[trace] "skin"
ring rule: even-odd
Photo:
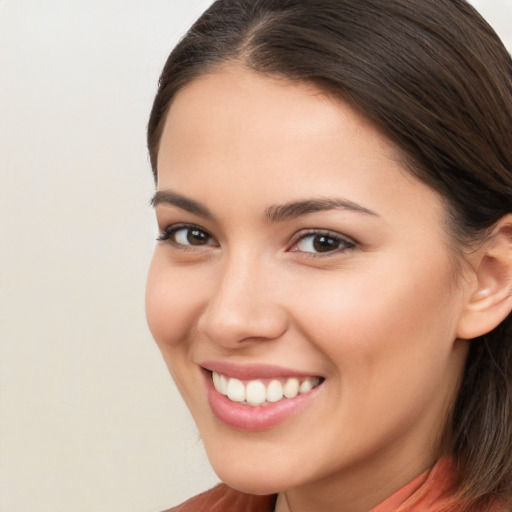
[[[438,194],[407,173],[395,147],[374,127],[345,104],[327,97],[311,85],[260,76],[233,64],[196,80],[177,93],[167,116],[158,157],[158,192],[171,191],[194,201],[211,211],[212,218],[163,202],[155,206],[160,231],[179,224],[192,224],[205,230],[202,245],[189,245],[186,228],[157,244],[147,283],[147,315],[150,329],[197,424],[212,465],[221,479],[236,489],[258,494],[279,493],[277,512],[368,511],[437,461],[439,438],[458,387],[467,352],[467,342],[457,339],[457,331],[473,281],[455,276],[453,251],[444,221],[446,214]],[[209,407],[200,363],[207,360],[278,365],[325,378],[314,399],[302,410],[278,426],[259,432],[246,432],[221,424]],[[346,199],[373,213],[340,207],[271,222],[265,214],[272,207],[295,201],[322,198]],[[328,230],[350,241],[334,243],[334,250],[314,253],[313,237],[306,230]]]

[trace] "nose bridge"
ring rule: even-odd
[[[208,337],[217,343],[230,347],[238,346],[241,341],[257,340],[268,340],[278,338],[287,330],[287,316],[283,306],[277,299],[277,293],[273,283],[271,266],[265,259],[249,250],[242,250],[227,255],[219,266],[219,274],[205,310],[200,322],[200,327]]]

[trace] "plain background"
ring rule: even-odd
[[[206,0],[47,0],[0,0],[0,467],[0,511],[33,512],[156,512],[177,503],[217,481],[203,454],[200,439],[146,327],[144,315],[144,284],[156,232],[149,200],[154,190],[145,145],[145,127],[159,72],[172,46],[210,1]],[[512,0],[477,0],[473,1],[512,49]]]

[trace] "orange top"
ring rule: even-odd
[[[243,493],[235,490],[224,484],[220,484],[214,488],[204,493],[197,495],[184,503],[165,512],[273,512],[274,510],[277,495],[272,495],[260,496]]]
[[[450,502],[454,487],[455,479],[455,472],[454,461],[449,456],[440,460],[432,470],[424,472],[370,511],[371,512],[457,512],[457,506]],[[211,490],[194,497],[182,504],[165,512],[273,512],[276,500],[276,495],[259,496],[243,493],[230,488],[224,484],[221,484]],[[511,510],[497,504],[485,512],[509,512]]]

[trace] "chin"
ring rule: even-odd
[[[268,464],[261,468],[250,467],[249,463],[245,468],[241,468],[238,472],[225,467],[217,468],[214,465],[214,469],[220,480],[232,488],[242,492],[258,495],[268,495],[275,494],[291,486],[285,483],[282,475],[277,476],[274,472],[269,472]]]
[[[288,467],[289,457],[282,456],[277,457],[262,449],[258,450],[260,456],[252,456],[254,452],[250,453],[246,450],[220,450],[216,448],[211,449],[206,445],[207,455],[215,472],[222,482],[239,491],[251,494],[262,495],[274,494],[296,485],[298,477],[296,469]]]

